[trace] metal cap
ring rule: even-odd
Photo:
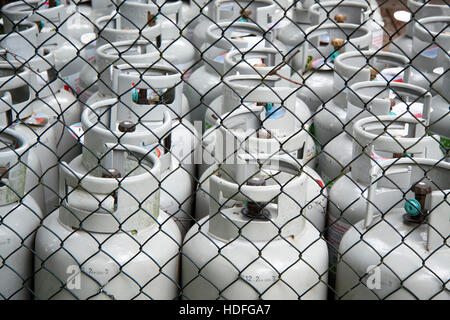
[[[131,121],[125,120],[123,121],[121,121],[118,126],[118,130],[121,132],[127,133],[128,132],[135,132],[136,128],[136,124]]]
[[[431,187],[428,183],[421,181],[422,182],[418,182],[412,189],[413,192],[417,195],[426,195],[431,193],[432,192],[432,188]]]

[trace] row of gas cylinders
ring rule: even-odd
[[[448,298],[448,238],[449,230],[448,185],[449,163],[445,162],[448,133],[448,34],[438,32],[448,27],[448,17],[425,18],[415,25],[410,43],[415,59],[376,49],[374,23],[365,3],[345,1],[337,5],[333,23],[325,23],[323,8],[303,0],[289,11],[298,21],[276,25],[276,14],[285,12],[271,1],[240,1],[250,8],[238,10],[234,1],[215,1],[208,6],[208,16],[219,24],[198,20],[192,34],[192,44],[179,38],[179,27],[190,25],[180,18],[184,8],[180,1],[166,2],[164,16],[158,15],[160,3],[120,2],[116,14],[96,19],[96,35],[80,32],[80,40],[92,39],[73,57],[67,48],[75,43],[75,27],[69,28],[67,38],[53,40],[55,33],[46,27],[45,13],[70,7],[59,3],[44,5],[36,16],[28,15],[19,28],[6,35],[16,41],[1,41],[7,62],[0,65],[3,122],[2,179],[2,242],[1,294],[3,298],[77,299],[172,299],[180,296],[190,299],[298,299],[326,299],[328,283],[336,287],[336,298]],[[293,27],[306,29],[308,41],[290,44],[284,38]],[[32,38],[32,44],[43,49],[39,58],[19,41]],[[95,40],[95,55],[78,60]],[[368,283],[379,273],[380,285]],[[282,54],[292,56],[288,64],[283,64]],[[7,5],[2,10],[5,26],[8,15]],[[204,53],[198,62],[198,47]],[[22,18],[9,16],[11,22]]]

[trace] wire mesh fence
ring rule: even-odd
[[[450,81],[450,2],[415,0],[402,1],[366,0],[311,1],[263,0],[123,1],[119,0],[63,1],[1,1],[2,32],[0,36],[0,142],[0,299],[231,299],[450,299],[450,206],[449,201]]]

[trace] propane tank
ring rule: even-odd
[[[83,154],[69,164],[62,162],[60,166],[62,181],[60,190],[62,201],[60,208],[47,217],[36,233],[35,273],[35,292],[38,299],[169,299],[175,299],[178,294],[177,276],[179,264],[178,255],[181,237],[177,227],[159,207],[159,195],[160,163],[157,157],[144,149],[127,145],[121,146],[110,144],[103,160],[105,166],[100,176],[89,172],[83,165]]]
[[[272,70],[275,68],[261,67],[257,67],[256,72],[247,72],[244,63],[231,69],[229,74],[233,74],[234,70],[244,69],[243,73],[236,71],[237,75],[231,75],[224,78],[222,90],[222,95],[213,100],[205,113],[205,128],[209,129],[222,115],[236,108],[241,105],[243,98],[245,102],[254,103],[259,101],[252,101],[248,99],[264,99],[263,95],[267,92],[270,94],[277,91],[285,91],[279,94],[288,99],[289,95],[295,95],[295,91],[297,86],[284,79],[289,79],[284,76],[282,72],[272,76]],[[295,105],[292,109],[304,124],[308,130],[312,123],[312,115],[309,109],[301,99],[293,99]],[[261,72],[261,75],[255,74]],[[248,93],[252,93],[251,97]]]
[[[413,49],[412,49],[414,57],[411,61],[412,69],[410,79],[411,83],[422,87],[428,89],[436,83],[448,69],[443,68],[448,65],[448,51],[450,51],[450,16],[445,17],[433,17],[421,19],[414,27]]]
[[[99,18],[105,16],[111,15],[115,7],[112,0],[90,0],[89,2],[80,0],[75,1],[71,0],[72,2],[76,2],[76,11],[67,21],[71,36],[81,42],[85,45],[83,42],[83,38],[85,35],[94,33],[95,29],[95,21]]]
[[[192,227],[187,234],[182,249],[183,262],[182,277],[183,296],[187,299],[299,299],[326,299],[327,289],[327,251],[326,244],[316,229],[302,214],[306,205],[306,176],[297,174],[302,168],[294,162],[275,155],[268,158],[242,158],[241,163],[228,165],[235,166],[235,170],[222,169],[210,177],[210,191],[214,199],[225,198],[225,202],[239,202],[227,208],[217,201],[209,201],[209,214]],[[247,205],[241,205],[244,200]]]
[[[161,164],[161,209],[176,221],[183,235],[185,234],[191,225],[192,217],[192,204],[193,182],[190,173],[181,167],[180,162],[176,157],[172,156],[172,118],[169,112],[165,111],[162,121],[137,121],[123,120],[118,114],[118,99],[110,99],[93,104],[90,108],[86,108],[83,114],[83,164],[86,169],[93,170],[94,174],[101,169],[99,165],[107,151],[105,147],[106,143],[135,145],[144,148],[158,157]]]
[[[19,21],[27,20],[36,24],[38,29],[37,40],[37,44],[29,54],[35,55],[34,48],[45,47],[51,47],[55,52],[55,67],[61,77],[72,90],[75,90],[75,85],[81,70],[85,63],[85,54],[82,50],[82,44],[76,39],[71,37],[68,20],[75,13],[75,6],[66,4],[64,1],[41,1],[33,0],[31,1],[19,1],[10,3],[2,7],[1,11],[3,16],[5,32],[11,31],[14,25]]]
[[[408,11],[401,11],[405,16],[400,17],[400,21],[405,23],[406,27],[406,32],[390,42],[389,51],[405,55],[410,58],[414,58],[416,54],[413,53],[413,40],[414,30],[418,20],[429,17],[444,17],[450,15],[450,8],[448,2],[444,0],[427,1],[421,0],[408,0],[407,5]],[[412,17],[411,12],[415,15]],[[394,13],[394,19],[396,14]]]
[[[233,154],[243,152],[253,155],[279,156],[294,161],[303,168],[299,175],[305,176],[305,189],[307,203],[304,212],[305,218],[311,222],[319,231],[323,231],[325,223],[325,218],[327,203],[327,192],[319,175],[312,168],[305,166],[305,148],[310,134],[303,129],[301,123],[295,115],[288,112],[282,117],[272,117],[273,109],[267,111],[265,106],[257,105],[239,108],[225,115],[222,121],[218,121],[214,131],[205,133],[205,141],[211,141],[204,150],[203,163],[210,164],[200,178],[196,194],[196,219],[198,220],[206,216],[208,212],[209,203],[220,201],[216,198],[211,197],[210,188],[210,177],[224,165],[233,160]],[[276,102],[279,97],[274,92],[272,95],[266,94],[264,101]],[[291,95],[290,101],[286,100],[284,105],[288,107],[295,97]],[[211,138],[208,134],[215,135]],[[225,202],[225,206],[230,205]]]
[[[111,73],[110,69],[112,65],[140,63],[151,63],[160,60],[160,53],[154,45],[146,40],[126,40],[103,45],[98,48],[96,52],[95,67],[84,68],[77,90],[81,101],[89,105],[98,101],[116,96],[116,94],[112,89]]]
[[[328,235],[330,260],[333,270],[337,260],[337,253],[342,236],[349,228],[364,217],[366,205],[364,195],[370,183],[369,173],[371,167],[386,159],[405,157],[426,157],[432,159],[440,159],[442,156],[439,149],[439,136],[428,136],[425,130],[428,122],[424,119],[420,121],[411,117],[385,116],[363,118],[357,122],[354,127],[353,160],[351,164],[351,172],[344,175],[337,180],[331,188],[329,192],[328,223]],[[377,196],[377,201],[384,202],[384,195],[381,191]],[[333,278],[332,273],[329,278]]]
[[[425,89],[415,86],[403,83],[390,83],[387,87],[385,82],[366,81],[368,82],[361,82],[350,87],[348,91],[355,90],[348,94],[348,99],[347,114],[344,122],[346,125],[343,132],[338,135],[324,147],[319,157],[319,161],[322,175],[328,187],[331,187],[338,177],[348,171],[354,158],[352,156],[352,150],[353,142],[358,142],[353,135],[353,126],[356,121],[364,117],[386,115],[408,116],[417,119],[426,119],[428,126],[429,122],[429,112],[431,104],[431,95]],[[436,151],[435,157],[442,158],[442,152]]]
[[[290,14],[291,12],[291,16],[287,23],[283,25],[278,27],[277,33],[277,37],[283,44],[286,48],[286,51],[289,55],[295,52],[295,48],[303,41],[304,37],[304,31],[311,26],[310,21],[310,17],[309,11],[310,7],[314,4],[314,0],[302,0],[298,1],[295,1],[295,5],[291,7]]]
[[[411,83],[415,84],[430,90],[433,95],[432,127],[431,131],[441,135],[443,152],[448,154],[448,138],[449,136],[448,127],[444,122],[448,122],[449,106],[448,92],[450,91],[448,69],[450,66],[450,60],[449,56],[450,48],[450,37],[449,35],[450,17],[431,17],[421,19],[414,27],[413,49],[414,58],[412,61]],[[438,128],[439,124],[443,124],[446,127],[442,129]]]
[[[29,146],[26,139],[17,132],[2,127],[0,135],[0,169],[1,173],[0,192],[0,216],[1,220],[0,231],[0,255],[2,259],[0,266],[0,299],[31,299],[30,292],[32,288],[34,239],[36,230],[40,223],[42,216],[40,208],[34,199],[26,193],[25,187],[27,178],[27,159],[29,152]]]
[[[118,118],[135,122],[140,121],[163,121],[163,111],[169,111],[173,120],[171,136],[172,146],[171,152],[174,157],[180,161],[184,169],[194,177],[195,175],[195,165],[194,160],[195,152],[199,146],[199,142],[198,131],[193,125],[185,116],[187,112],[187,104],[183,94],[183,84],[180,73],[176,71],[173,67],[162,64],[141,64],[125,65],[126,64],[113,67],[113,90],[119,97]]]
[[[276,1],[268,0],[241,0],[237,1],[233,0],[217,0],[208,2],[207,18],[201,20],[194,29],[192,40],[194,47],[201,49],[199,53],[204,53],[204,49],[209,48],[204,44],[208,43],[208,37],[207,33],[211,26],[220,25],[224,31],[231,25],[238,26],[242,23],[249,23],[257,25],[259,35],[270,29],[272,21],[278,21],[284,12],[280,11]]]
[[[367,26],[372,31],[372,48],[379,49],[383,46],[383,29],[384,23],[379,14],[372,14],[374,11],[372,10],[370,2],[364,0],[360,1],[327,1],[323,3],[316,3],[309,8],[309,18],[311,22],[311,25],[319,25],[327,21],[332,19],[337,23],[347,23]],[[379,13],[379,9],[377,5],[378,13]]]
[[[161,45],[159,49],[164,57],[169,61],[183,74],[183,78],[187,80],[193,71],[192,67],[196,61],[196,53],[197,49],[187,40],[181,37],[181,30],[183,18],[182,15],[182,1],[165,1],[143,0],[135,1],[115,0],[118,7],[118,14],[122,15],[125,26],[125,21],[130,21],[131,27],[135,27],[136,19],[140,17],[143,19],[146,12],[158,12],[156,18],[161,22]]]
[[[408,82],[410,70],[408,67],[409,62],[408,58],[400,55],[382,51],[352,51],[341,54],[335,59],[334,66],[333,86],[334,94],[333,98],[321,106],[314,115],[314,134],[320,147],[326,149],[328,144],[341,133],[345,130],[348,123],[346,122],[347,112],[347,93],[351,85],[360,82],[373,80],[386,82],[389,84],[399,82]],[[320,170],[327,174],[327,160],[320,161],[320,159],[328,156],[323,152],[319,157],[319,164]]]
[[[30,151],[33,150],[33,156],[30,155],[30,179],[27,183],[26,188],[26,192],[31,192],[32,197],[36,200],[44,213],[51,212],[57,204],[58,200],[58,181],[57,156],[56,125],[50,121],[49,117],[35,112],[35,108],[43,107],[40,101],[36,98],[36,94],[32,88],[35,79],[31,72],[28,68],[21,68],[16,62],[4,62],[0,64],[0,71],[3,76],[0,79],[0,94],[4,103],[2,105],[0,110],[1,118],[0,125],[6,126],[15,130],[24,136],[30,146]]]
[[[280,119],[282,122],[284,117],[296,116],[298,120],[298,126],[308,130],[310,129],[312,116],[307,106],[299,99],[295,95],[295,89],[290,87],[291,83],[278,76],[268,76],[269,68],[263,68],[257,70],[263,72],[263,76],[249,74],[229,76],[224,79],[223,94],[212,102],[205,115],[205,127],[209,129],[216,124],[221,125],[220,120],[230,112],[239,108],[247,108],[251,106],[265,105],[265,115],[272,120]],[[315,144],[312,136],[307,136],[305,144],[300,146],[298,155],[298,159],[302,159],[301,163],[311,167],[315,166],[316,161],[315,157],[316,153]],[[199,171],[199,177],[210,163],[205,165],[201,163]],[[210,138],[203,142],[203,147],[209,150]],[[284,134],[294,134],[298,128],[291,127],[293,131]],[[240,66],[234,67],[240,69]]]
[[[437,83],[434,89],[437,94],[433,98],[433,110],[430,117],[430,130],[431,132],[439,135],[441,139],[441,149],[443,152],[446,161],[450,162],[450,111],[449,107],[450,101],[450,72],[447,71],[441,79],[437,80]],[[450,68],[450,50],[447,56],[445,71]]]
[[[16,61],[20,59],[27,61],[34,57],[36,53],[37,43],[37,38],[38,30],[37,25],[27,21],[23,21],[13,26],[9,32],[5,31],[3,26],[3,33],[0,34],[0,48],[6,59]],[[5,18],[2,20],[6,20]]]
[[[327,23],[331,20],[333,24],[346,22],[352,24],[369,26],[373,30],[372,19],[365,23],[369,18],[369,14],[371,13],[369,3],[360,1],[323,1],[319,4],[314,1],[307,0],[305,1],[297,1],[296,6],[292,8],[292,17],[288,24],[279,28],[277,36],[286,47],[287,51],[290,56],[296,53],[297,49],[301,48],[307,29],[313,26],[321,25]],[[302,60],[293,60],[292,67],[297,70],[302,69],[303,65],[296,63]]]
[[[182,31],[185,38],[191,43],[192,43],[193,34],[195,29],[200,22],[205,19],[205,15],[208,16],[207,12],[208,10],[208,6],[209,0],[183,0],[182,11],[182,16],[184,21],[183,26],[184,27]]]
[[[450,300],[450,268],[449,264],[450,256],[450,207],[445,199],[450,190],[449,181],[450,164],[429,159],[409,159],[405,158],[381,162],[371,170],[371,182],[368,194],[367,209],[364,218],[344,234],[339,250],[341,257],[337,269],[336,297],[340,299],[389,299],[393,300],[428,299]],[[379,190],[383,190],[383,202],[379,201]]]
[[[145,17],[145,22],[138,20],[138,25],[130,25],[131,22],[124,18],[121,14],[117,13],[110,16],[104,16],[96,20],[95,34],[85,35],[84,43],[90,46],[88,58],[89,62],[84,67],[81,74],[79,82],[76,88],[82,102],[87,102],[92,95],[98,90],[97,86],[101,86],[99,79],[106,80],[100,75],[104,68],[99,69],[97,63],[97,52],[92,50],[97,50],[106,45],[110,45],[109,50],[116,49],[115,43],[118,42],[122,43],[120,50],[114,50],[115,55],[107,58],[114,58],[114,61],[101,61],[103,56],[98,57],[100,64],[112,63],[117,61],[119,53],[123,53],[128,55],[129,51],[127,51],[131,46],[135,45],[137,41],[147,41],[149,50],[159,48],[161,43],[161,24],[156,19],[157,7],[149,8]],[[124,45],[128,41],[128,48]],[[131,53],[135,51],[130,49]]]
[[[206,32],[206,42],[202,58],[205,62],[203,66],[194,71],[186,83],[185,91],[191,110],[191,117],[193,121],[203,121],[206,109],[214,99],[221,95],[222,91],[222,77],[226,73],[224,60],[227,53],[234,49],[256,49],[262,47],[270,47],[274,48],[279,52],[283,52],[283,46],[279,41],[273,40],[271,32],[264,33],[259,26],[249,23],[237,22],[231,27],[225,23],[210,26]]]
[[[292,59],[292,64],[296,66],[297,72],[293,74],[293,79],[304,84],[297,92],[298,97],[304,101],[308,106],[313,114],[318,107],[329,100],[333,97],[333,86],[323,84],[333,82],[334,59],[340,54],[349,51],[358,51],[370,49],[372,38],[371,32],[368,27],[345,23],[327,23],[319,26],[312,26],[305,31],[306,37],[300,50]]]
[[[66,128],[70,125],[80,121],[81,113],[81,109],[76,99],[72,93],[64,87],[62,80],[57,77],[57,73],[54,67],[55,61],[55,53],[44,48],[41,56],[37,56],[30,61],[29,65],[34,76],[31,77],[32,81],[31,85],[36,93],[36,99],[33,104],[33,110],[37,117],[42,117],[48,120],[49,124],[54,130],[56,145],[56,152],[58,159],[71,160],[81,153],[81,148],[72,137]]]

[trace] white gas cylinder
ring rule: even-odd
[[[25,186],[28,172],[27,163],[29,145],[26,139],[19,133],[9,129],[2,128],[0,136],[0,168],[1,172],[0,193],[0,256],[2,257],[0,265],[0,299],[23,300],[31,298],[33,270],[33,256],[35,232],[41,221],[42,215],[40,208],[32,197],[26,194]]]
[[[309,18],[311,21],[311,25],[319,25],[332,18],[337,23],[348,23],[367,26],[372,31],[372,43],[371,47],[375,49],[380,49],[383,45],[383,37],[384,33],[383,29],[384,23],[380,15],[379,9],[375,1],[376,10],[373,10],[373,6],[370,1],[362,0],[354,0],[346,1],[328,1],[313,4],[309,10]]]
[[[236,170],[229,170],[224,167],[210,177],[210,192],[215,199],[224,198],[227,203],[237,203],[228,207],[216,201],[210,201],[208,214],[188,231],[182,249],[182,273],[183,297],[187,299],[307,299],[326,299],[327,291],[327,250],[325,241],[321,238],[320,233],[302,214],[307,202],[306,196],[307,180],[305,175],[298,175],[300,168],[299,164],[277,156],[266,158],[242,158],[242,163],[228,165],[236,166]]]
[[[272,119],[267,113],[264,106],[255,105],[240,108],[224,115],[224,119],[220,122],[210,131],[205,133],[205,142],[210,140],[203,152],[203,160],[205,164],[210,164],[205,169],[199,180],[196,195],[196,212],[195,216],[198,221],[207,215],[210,202],[218,202],[223,203],[222,199],[214,198],[210,192],[210,177],[214,174],[225,164],[229,164],[235,153],[244,153],[252,155],[264,155],[268,157],[277,155],[297,163],[301,168],[298,174],[305,177],[305,197],[307,201],[304,212],[304,217],[320,231],[324,230],[327,204],[327,192],[319,175],[312,168],[305,166],[305,146],[308,142],[309,134],[303,127],[296,116],[288,112],[282,117]],[[266,101],[276,101],[275,94],[266,98]],[[224,203],[225,208],[232,204]],[[291,102],[296,97],[292,95]],[[207,136],[214,134],[213,138]],[[230,169],[240,169],[234,167]]]
[[[450,107],[449,109],[450,101],[450,72],[447,71],[441,79],[437,81],[436,86],[433,86],[433,92],[437,92],[433,99],[433,109],[430,118],[430,130],[431,132],[439,135],[441,139],[441,149],[447,162],[450,162]],[[450,69],[450,50],[447,56],[447,60],[445,66],[446,70]]]
[[[0,50],[3,50],[2,54],[9,60],[15,61],[22,59],[21,61],[27,61],[35,56],[38,45],[37,39],[38,31],[37,25],[33,23],[27,21],[23,21],[18,23],[8,32],[4,30],[0,35]]]
[[[439,149],[439,136],[428,136],[425,131],[428,122],[424,120],[420,121],[411,117],[387,116],[363,118],[355,124],[353,135],[355,139],[353,146],[351,172],[345,174],[337,179],[329,191],[328,221],[327,236],[329,245],[330,261],[333,270],[338,260],[337,253],[342,236],[349,228],[364,217],[366,203],[364,195],[370,185],[369,171],[372,166],[377,166],[379,162],[388,159],[404,157],[425,157],[440,160],[442,155]],[[377,194],[377,201],[385,201],[382,191]],[[332,278],[333,271],[329,277]],[[360,147],[364,146],[365,150]]]
[[[49,124],[53,126],[57,147],[55,151],[59,159],[66,161],[70,161],[81,153],[81,149],[77,143],[72,137],[66,128],[75,123],[79,123],[81,116],[81,109],[76,98],[57,75],[57,73],[54,67],[55,63],[55,52],[44,48],[42,54],[42,58],[38,56],[32,59],[28,64],[34,74],[31,85],[36,94],[36,99],[33,104],[33,110],[37,117],[41,117],[46,118]]]
[[[450,15],[450,5],[444,0],[427,1],[421,0],[408,0],[406,10],[400,10],[394,13],[394,18],[398,18],[398,20],[406,24],[405,26],[406,30],[405,33],[392,40],[389,46],[389,51],[404,55],[410,58],[414,58],[416,56],[413,52],[413,38],[415,26],[420,19],[431,17],[437,17],[439,16],[444,17]],[[413,12],[414,16],[411,16]]]
[[[11,31],[14,25],[19,21],[26,20],[34,23],[38,26],[37,45],[35,48],[41,47],[50,47],[54,49],[56,54],[55,67],[61,77],[69,87],[75,90],[75,85],[81,70],[85,63],[85,53],[81,51],[82,47],[81,43],[76,39],[71,37],[69,25],[68,21],[75,11],[75,6],[61,1],[33,1],[18,1],[10,3],[2,7],[2,14],[4,18],[4,27],[6,32]],[[27,53],[33,55],[35,51]]]
[[[104,300],[119,299],[174,299],[178,294],[178,287],[179,249],[181,237],[177,227],[159,207],[159,194],[160,164],[158,158],[144,149],[127,145],[121,146],[109,144],[110,151],[105,157],[105,167],[100,176],[92,174],[83,166],[83,154],[69,163],[61,162],[61,207],[46,218],[36,235],[34,291],[37,299],[99,299]]]
[[[344,234],[339,249],[340,258],[337,268],[336,298],[350,300],[362,299],[366,300],[379,299],[398,300],[421,299],[449,300],[450,260],[450,207],[445,199],[450,189],[450,164],[429,159],[417,158],[411,159],[406,158],[384,161],[371,170],[371,182],[368,192],[365,217]],[[379,202],[379,190],[384,190],[383,201]]]
[[[193,121],[203,121],[206,110],[214,99],[221,95],[222,91],[222,81],[223,75],[227,74],[225,67],[225,58],[226,54],[234,49],[242,50],[247,48],[252,49],[257,49],[261,47],[270,47],[275,49],[279,52],[283,52],[283,46],[280,42],[273,39],[271,32],[264,33],[259,26],[251,23],[235,22],[231,28],[225,23],[210,26],[206,32],[206,42],[204,46],[205,49],[202,57],[205,63],[192,74],[186,83],[185,90],[191,111],[191,117]]]
[[[93,33],[95,30],[95,21],[99,18],[104,16],[111,15],[111,14],[115,8],[113,0],[90,0],[89,2],[81,0],[71,0],[71,2],[76,3],[76,10],[70,17],[67,21],[71,36],[76,39],[83,44],[83,36]]]
[[[273,121],[277,120],[284,121],[283,118],[294,116],[297,121],[295,126],[290,127],[291,131],[283,131],[285,135],[293,134],[300,128],[310,130],[312,116],[307,106],[299,99],[295,95],[296,87],[291,87],[291,83],[283,79],[281,74],[274,76],[268,76],[267,73],[263,76],[248,74],[229,76],[224,79],[223,94],[212,102],[205,115],[205,128],[210,128],[217,125],[221,125],[220,121],[231,112],[240,108],[246,108],[259,105],[264,107],[266,117]],[[295,156],[303,164],[314,167],[316,163],[316,153],[315,144],[312,135],[307,137],[304,145],[299,146],[299,153]],[[199,177],[206,167],[202,163],[199,168]],[[210,142],[204,140],[203,147],[207,149]],[[262,73],[270,68],[261,68]]]
[[[229,52],[224,56],[225,70],[227,70],[226,76],[238,74],[242,75],[247,74],[256,74],[262,76],[267,75],[271,72],[276,72],[282,76],[289,77],[290,73],[289,66],[283,63],[283,58],[278,49],[271,47],[256,47],[254,48],[243,48],[239,50],[233,50]]]
[[[411,61],[412,69],[410,79],[410,83],[429,89],[434,87],[442,76],[448,69],[448,56],[450,49],[450,15],[443,17],[431,17],[421,19],[414,27],[413,47],[412,49],[414,57]]]
[[[181,31],[183,22],[182,11],[182,1],[163,1],[145,0],[133,1],[115,0],[118,7],[118,14],[122,15],[125,27],[125,21],[129,21],[140,26],[139,19],[143,20],[146,16],[146,12],[157,12],[156,18],[161,24],[161,45],[159,49],[162,53],[163,57],[167,60],[183,74],[183,77],[186,81],[193,72],[193,66],[197,60],[196,55],[197,51],[192,44],[181,36]]]
[[[207,131],[221,116],[221,109],[228,109],[222,106],[224,99],[229,92],[225,92],[227,86],[233,87],[232,83],[227,82],[231,75],[257,75],[263,77],[273,74],[280,77],[280,81],[277,81],[278,86],[282,84],[287,87],[296,86],[290,81],[290,67],[283,62],[283,58],[278,49],[271,47],[258,47],[234,50],[227,53],[224,58],[224,70],[226,70],[223,81],[217,85],[216,89],[221,89],[223,94],[214,99],[206,110],[205,115],[204,127]],[[300,109],[305,110],[304,119],[309,119],[311,115],[305,104],[301,100],[297,100]],[[232,91],[231,94],[236,95]]]
[[[150,63],[158,61],[160,57],[159,51],[152,43],[146,40],[124,40],[102,45],[96,51],[96,58],[94,64],[84,68],[80,81],[77,87],[77,91],[82,102],[89,105],[100,100],[115,97],[116,95],[112,88],[111,67],[112,65],[139,63]]]
[[[304,37],[303,32],[311,26],[310,21],[310,16],[309,11],[310,7],[314,4],[314,0],[302,0],[298,1],[295,1],[295,5],[291,7],[289,11],[285,12],[286,17],[290,13],[291,15],[285,24],[278,26],[278,29],[276,33],[277,38],[281,41],[286,48],[287,55],[289,55],[295,52],[295,48],[303,41]]]
[[[17,131],[25,137],[34,155],[30,155],[30,164],[29,179],[26,184],[26,192],[30,192],[33,197],[39,204],[44,213],[50,212],[56,207],[58,200],[58,175],[57,160],[58,162],[57,147],[56,128],[55,123],[50,121],[49,117],[35,112],[34,108],[42,107],[42,103],[36,98],[36,94],[32,87],[35,77],[29,69],[25,68],[20,68],[17,62],[2,62],[0,65],[0,93],[2,96],[2,104],[0,111],[2,115],[1,124]]]
[[[339,54],[350,51],[355,51],[368,50],[371,46],[372,37],[371,32],[368,27],[364,26],[345,23],[326,23],[319,26],[312,26],[305,31],[306,37],[300,49],[299,53],[292,58],[292,64],[296,66],[296,73],[293,74],[293,79],[304,84],[297,92],[298,97],[305,102],[313,114],[319,106],[329,100],[333,97],[333,85],[323,85],[333,83],[333,78],[334,60]]]
[[[95,175],[103,166],[103,159],[107,154],[106,144],[109,143],[122,145],[126,144],[145,148],[147,152],[155,154],[161,163],[161,197],[160,208],[176,221],[183,235],[185,234],[191,225],[193,200],[192,201],[193,185],[192,176],[182,167],[179,160],[170,153],[173,149],[172,140],[172,119],[169,112],[165,111],[162,121],[128,121],[118,116],[118,99],[108,99],[94,104],[84,111],[82,120],[83,132],[82,136],[83,142],[83,164],[86,169],[91,170]]]
[[[207,17],[208,6],[209,0],[183,0],[182,8],[183,26],[183,35],[188,41],[192,43],[193,34],[195,29],[200,22]]]
[[[127,55],[135,54],[135,50],[127,51],[131,46],[136,45],[138,41],[147,41],[147,46],[149,51],[159,49],[161,42],[161,24],[156,19],[157,8],[151,7],[146,12],[145,21],[140,21],[137,26],[130,26],[130,21],[118,13],[101,17],[96,20],[95,34],[86,35],[83,41],[90,48],[86,50],[88,62],[83,68],[76,90],[82,102],[87,102],[90,97],[102,86],[102,81],[108,81],[105,76],[101,77],[105,68],[101,67],[118,61],[117,56],[120,53]],[[97,64],[97,50],[105,46],[109,45],[109,52],[115,52],[112,58],[116,58],[114,61],[103,61],[104,56],[100,54],[99,61]],[[118,41],[121,45],[114,46]],[[139,52],[140,55],[146,52]]]
[[[352,132],[352,123],[355,119],[347,115],[347,94],[353,84],[371,80],[385,82],[389,86],[394,83],[408,82],[410,71],[408,67],[408,58],[392,53],[381,51],[368,51],[342,53],[335,59],[335,70],[333,83],[335,95],[332,99],[318,109],[314,116],[314,134],[317,140],[317,148],[323,150],[319,153],[318,170],[324,178],[327,184],[331,182],[345,170],[345,166],[351,161],[351,149],[352,139],[345,132]],[[392,92],[389,97],[391,102],[395,104],[389,111],[400,115],[408,109],[414,114],[421,108],[421,104],[410,101],[407,105]],[[426,91],[417,88],[417,96]]]
[[[322,147],[326,147],[326,144],[345,130],[347,124],[346,120],[347,108],[347,93],[351,85],[360,82],[373,80],[391,83],[396,82],[408,82],[410,69],[408,67],[409,59],[400,55],[382,51],[353,51],[343,53],[337,56],[334,62],[333,88],[334,94],[333,98],[326,103],[319,107],[317,111],[314,115],[314,134],[317,139],[318,144]]]
[[[385,82],[368,81],[358,83],[350,86],[347,98],[347,111],[345,119],[342,123],[346,123],[342,133],[338,134],[333,140],[326,144],[319,156],[319,162],[320,172],[328,187],[331,187],[338,177],[349,171],[353,160],[358,155],[352,155],[353,142],[359,143],[353,135],[353,131],[354,123],[360,119],[371,116],[391,115],[404,116],[408,116],[417,119],[426,119],[428,126],[431,107],[431,95],[424,89],[410,84],[393,82],[387,85]],[[442,158],[442,153],[438,152],[433,156]]]
[[[194,30],[192,41],[194,46],[204,53],[205,45],[208,41],[207,30],[214,25],[222,25],[224,30],[231,25],[231,28],[241,22],[254,24],[258,26],[259,34],[269,30],[271,26],[272,21],[276,21],[280,19],[283,12],[280,11],[276,1],[268,0],[246,0],[242,1],[226,0],[217,0],[208,2],[207,18],[202,19],[197,25]]]
[[[165,64],[146,64],[121,65],[113,67],[113,90],[119,97],[118,118],[122,120],[129,120],[133,122],[162,121],[164,111],[168,111],[173,119],[172,123],[171,140],[172,147],[170,151],[173,157],[180,161],[182,167],[194,177],[196,166],[194,161],[195,153],[199,146],[199,132],[200,128],[195,127],[185,116],[188,112],[186,99],[183,94],[183,82],[180,73],[174,68]]]
[[[430,89],[433,96],[433,109],[431,115],[431,131],[440,135],[442,140],[442,148],[448,159],[448,149],[450,133],[447,125],[450,112],[449,107],[450,102],[449,97],[450,88],[449,77],[450,60],[449,56],[450,52],[450,38],[449,34],[450,18],[447,16],[433,17],[420,19],[419,23],[416,23],[414,27],[413,48],[413,53],[415,57],[412,61],[411,83]]]
[[[291,8],[292,16],[286,25],[280,26],[277,32],[277,38],[285,45],[289,56],[295,54],[297,50],[301,48],[307,29],[311,27],[331,22],[335,24],[344,22],[352,24],[361,25],[364,23],[372,30],[373,29],[372,20],[368,22],[371,11],[368,3],[364,1],[323,1],[319,3],[315,3],[315,1],[305,0],[307,1],[297,1],[295,6]],[[294,59],[291,64],[294,69],[299,70],[304,66],[297,64],[302,60]]]

